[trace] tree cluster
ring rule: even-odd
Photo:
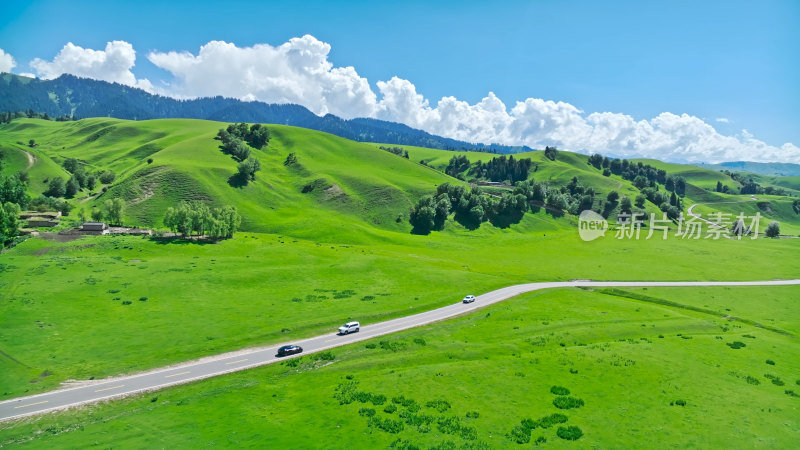
[[[406,158],[404,159],[409,159],[409,155],[407,150],[405,150],[401,147],[391,147],[379,146],[380,149],[394,154]]]
[[[92,219],[98,222],[105,221],[112,225],[122,225],[122,218],[124,213],[125,203],[123,199],[118,197],[106,200],[103,209],[94,209],[91,214]]]
[[[27,184],[24,180],[25,176],[20,172],[17,173],[8,177],[0,175],[0,204],[11,203],[17,204],[21,208],[26,208],[30,201],[30,199],[27,193]]]
[[[182,202],[175,208],[169,206],[164,218],[164,224],[174,232],[180,232],[184,237],[195,233],[199,236],[205,236],[219,238],[230,238],[238,229],[241,223],[241,217],[234,206],[228,206],[212,209],[203,202],[192,201],[190,202]]]
[[[246,142],[255,149],[261,149],[269,144],[270,134],[268,128],[257,123],[253,124],[248,127],[247,123],[239,123],[235,124],[231,124],[225,129],[220,129],[216,137],[225,144],[233,139]]]
[[[468,173],[479,179],[486,179],[497,182],[510,181],[512,184],[527,179],[529,171],[532,165],[531,158],[516,159],[511,155],[507,157],[503,155],[493,158],[487,162],[475,162]]]
[[[470,161],[468,159],[465,155],[452,156],[449,162],[445,169],[445,173],[455,178],[459,178],[459,175],[469,169],[470,165]]]

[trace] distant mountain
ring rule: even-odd
[[[800,176],[800,164],[784,163],[762,163],[742,161],[726,162],[718,164],[706,164],[700,163],[695,165],[704,168],[718,170],[725,170],[755,173],[770,176]]]
[[[303,106],[292,104],[269,104],[261,102],[245,102],[235,99],[219,97],[182,100],[151,94],[145,91],[120,84],[81,78],[65,74],[53,80],[41,80],[5,73],[0,76],[0,111],[24,111],[31,110],[55,117],[64,115],[77,118],[100,117],[110,117],[133,120],[143,120],[161,118],[191,118],[230,122],[248,122],[286,124],[326,132],[356,141],[418,146],[450,150],[473,150],[498,153],[514,153],[534,150],[528,147],[477,144],[441,137],[397,123],[365,118],[346,120],[330,114],[319,117]]]

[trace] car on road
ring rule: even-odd
[[[340,327],[339,326],[338,333],[340,335],[345,335],[351,333],[358,332],[360,329],[360,323],[356,321],[352,322],[349,322]]]
[[[295,345],[286,345],[278,348],[277,356],[281,357],[299,353],[303,351],[302,347]]]
[[[465,303],[465,304],[474,302],[476,299],[477,298],[473,295],[468,295],[463,298],[462,302]]]

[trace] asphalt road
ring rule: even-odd
[[[478,296],[473,304],[464,304],[460,302],[433,310],[383,322],[362,326],[360,332],[339,337],[335,332],[311,338],[264,347],[228,353],[138,374],[88,382],[78,387],[67,388],[36,395],[0,402],[0,421],[4,421],[82,405],[181,384],[273,363],[285,359],[276,357],[277,348],[288,343],[300,345],[304,350],[303,354],[316,352],[432,323],[465,314],[523,293],[542,289],[568,287],[682,287],[705,286],[767,286],[800,284],[800,279],[785,280],[732,282],[607,282],[584,280],[561,282],[544,282],[516,285],[503,288]]]

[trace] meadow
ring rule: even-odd
[[[302,358],[109,403],[0,425],[0,445],[19,444],[33,448],[85,446],[90,443],[138,448],[157,442],[165,446],[264,446],[286,448],[390,447],[397,448],[516,448],[536,444],[561,447],[792,447],[800,432],[800,366],[795,337],[711,314],[634,298],[630,294],[698,308],[728,307],[734,311],[752,302],[752,291],[722,288],[648,288],[615,294],[581,289],[559,289],[526,294],[468,316],[332,350],[323,356],[306,355]],[[767,303],[747,317],[756,321],[785,320],[790,324],[798,324],[798,313]],[[791,301],[800,295],[799,287],[761,288],[760,297]],[[564,438],[567,427],[577,427],[581,434],[576,442]]]

